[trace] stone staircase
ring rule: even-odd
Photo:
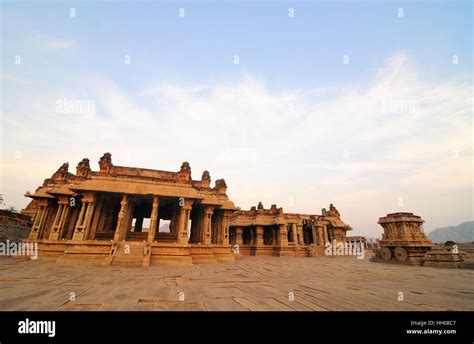
[[[132,242],[128,241],[119,243],[115,253],[112,258],[111,264],[112,266],[133,267],[142,267],[143,262],[144,258],[144,242]]]

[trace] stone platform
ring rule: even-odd
[[[60,265],[50,261],[26,261],[4,257],[0,257],[0,310],[155,310],[159,311],[172,310],[190,311],[209,310],[280,310],[321,311],[404,310],[425,311],[448,310],[474,310],[474,271],[373,263],[366,259],[359,260],[353,257],[320,258],[243,256],[237,261],[187,266],[151,266],[147,269],[116,266],[101,267]],[[71,293],[75,293],[75,301],[70,300]],[[399,301],[401,294],[404,301]]]
[[[43,261],[52,261],[62,264],[74,265],[107,266],[112,265],[126,267],[148,267],[151,265],[172,265],[176,266],[206,263],[214,263],[234,260],[234,255],[228,245],[160,243],[150,243],[131,241],[114,242],[87,240],[89,241],[77,241],[71,240],[65,241],[41,240],[38,244],[38,260]]]

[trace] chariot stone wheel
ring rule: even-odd
[[[408,256],[407,251],[402,247],[396,247],[394,252],[397,260],[402,262],[406,261],[406,260]]]
[[[382,258],[386,261],[389,261],[391,259],[392,255],[391,251],[390,250],[388,247],[383,247],[381,250],[381,254]]]

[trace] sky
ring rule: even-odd
[[[262,201],[266,208],[275,203],[287,212],[318,214],[332,202],[339,210],[343,220],[355,229],[351,234],[377,238],[383,233],[376,220],[390,212],[407,211],[423,216],[425,231],[473,220],[473,10],[471,1],[295,1],[204,1],[103,1],[47,2],[1,1],[1,109],[1,148],[0,191],[5,205],[23,209],[28,202],[23,193],[33,191],[65,162],[69,162],[71,172],[82,158],[90,158],[92,170],[98,170],[98,160],[103,153],[110,152],[115,165],[178,171],[182,161],[190,161],[193,179],[200,179],[203,170],[209,170],[212,180],[226,179],[230,199],[243,210]]]

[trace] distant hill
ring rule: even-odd
[[[468,221],[470,222],[465,222],[457,226],[452,226],[443,228],[439,228],[432,231],[428,234],[428,238],[432,241],[436,243],[444,243],[449,240],[453,241],[457,243],[474,242],[474,221]]]

